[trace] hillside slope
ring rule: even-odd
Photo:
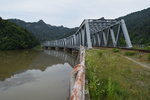
[[[25,29],[17,25],[6,20],[3,20],[1,17],[0,20],[0,50],[5,50],[20,49],[31,48],[38,44],[38,42],[34,36]]]
[[[124,19],[126,23],[131,39],[133,44],[141,44],[150,45],[150,8],[149,8],[136,12],[132,13],[122,17],[118,18],[119,19]]]
[[[9,19],[9,21],[10,21],[17,24],[22,27],[23,27],[29,31],[29,32],[33,33],[33,35],[37,37],[37,39],[41,41],[48,40],[53,40],[65,37],[66,36],[73,34],[77,29],[78,28],[69,28],[61,26],[54,26],[47,24],[42,20],[40,20],[37,22],[32,22],[34,23],[28,22],[27,22],[17,19]]]

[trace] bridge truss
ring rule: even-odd
[[[101,18],[102,19],[85,19],[82,23],[79,28],[76,32],[76,33],[68,37],[62,39],[51,41],[46,41],[43,46],[58,47],[75,48],[79,48],[80,46],[81,45],[88,48],[97,47],[122,47],[131,48],[132,46],[131,42],[125,22],[123,19],[119,20],[113,20]]]

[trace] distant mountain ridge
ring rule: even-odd
[[[53,40],[65,37],[70,35],[74,33],[76,33],[74,32],[78,29],[76,28],[69,28],[62,26],[54,26],[47,24],[42,20],[40,20],[37,22],[27,22],[17,19],[8,19],[9,21],[15,23],[20,26],[26,29],[30,32],[33,33],[33,34],[38,40],[42,41],[49,40]]]

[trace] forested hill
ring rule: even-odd
[[[149,8],[136,12],[132,13],[125,16],[118,18],[121,19],[123,18],[125,20],[130,36],[133,44],[141,44],[150,45],[150,8]]]
[[[37,37],[38,40],[42,41],[49,40],[53,40],[65,37],[70,35],[76,32],[77,28],[69,28],[61,26],[54,26],[47,24],[42,20],[40,20],[37,22],[32,22],[34,23],[28,22],[27,22],[17,19],[9,19],[9,21],[13,22],[19,25],[20,26],[24,27],[25,28],[30,32],[34,34],[33,35]]]
[[[5,50],[20,49],[31,48],[35,46],[39,43],[35,37],[25,29],[13,23],[6,20],[3,20],[0,16],[0,50]]]

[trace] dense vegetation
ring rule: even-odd
[[[132,13],[125,16],[118,18],[121,19],[123,18],[125,20],[130,36],[133,44],[137,44],[140,45],[138,44],[150,45],[150,8],[149,8],[136,12]]]
[[[31,48],[38,44],[38,42],[34,36],[25,29],[13,23],[6,20],[3,20],[1,17],[0,20],[0,50],[5,50],[20,49]]]
[[[9,21],[10,21],[17,24],[22,27],[23,27],[29,31],[29,32],[33,33],[34,37],[35,35],[37,39],[41,41],[49,40],[53,40],[65,37],[70,35],[74,33],[76,33],[74,32],[78,29],[76,28],[69,28],[61,26],[54,26],[47,24],[42,20],[40,20],[37,22],[32,22],[34,23],[28,22],[27,22],[17,19],[9,19]]]

